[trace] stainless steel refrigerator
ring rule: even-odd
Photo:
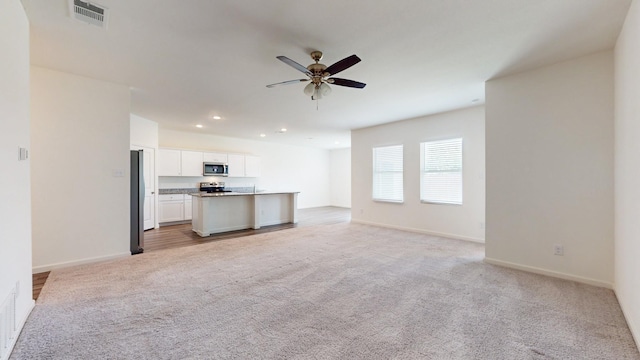
[[[131,150],[130,154],[131,170],[130,195],[131,199],[130,212],[130,250],[132,255],[143,252],[144,240],[144,212],[145,188],[143,174],[143,150]]]

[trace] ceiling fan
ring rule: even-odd
[[[362,60],[354,54],[335,63],[329,66],[319,63],[323,56],[322,51],[314,51],[309,54],[315,63],[305,67],[285,56],[277,56],[278,59],[290,66],[307,75],[308,79],[299,79],[286,81],[267,85],[268,89],[276,86],[311,81],[304,89],[305,95],[310,96],[312,100],[317,100],[330,94],[331,90],[328,84],[336,85],[355,88],[364,88],[367,84],[357,81],[340,78],[330,77],[356,64]]]

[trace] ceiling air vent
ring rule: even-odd
[[[79,21],[107,29],[108,9],[103,6],[97,4],[89,1],[73,0],[69,0],[70,12],[72,17]]]

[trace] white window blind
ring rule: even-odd
[[[403,202],[403,145],[397,145],[395,146],[377,147],[373,149],[373,199],[378,201]]]
[[[421,199],[422,202],[449,204],[462,204],[462,138],[426,142],[421,143],[421,179],[420,183]]]

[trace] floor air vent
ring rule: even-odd
[[[69,0],[70,12],[72,17],[79,21],[107,29],[108,9],[95,3],[89,1],[73,0]]]
[[[3,359],[8,358],[8,353],[13,342],[12,340],[16,335],[16,303],[15,305],[16,295],[15,290],[13,290],[0,306],[0,358]]]

